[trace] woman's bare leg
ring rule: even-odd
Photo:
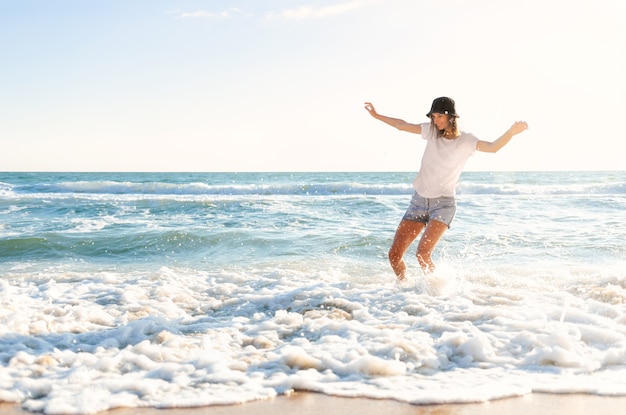
[[[406,277],[406,266],[403,257],[411,244],[417,237],[422,230],[426,227],[426,223],[402,220],[398,227],[391,247],[388,254],[390,263],[393,270],[399,280],[404,280]]]
[[[428,223],[418,245],[417,252],[417,260],[425,273],[430,273],[434,271],[435,266],[432,260],[431,256],[437,244],[447,229],[449,228],[447,224],[436,220],[430,220]]]

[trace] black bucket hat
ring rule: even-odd
[[[430,112],[426,116],[430,118],[433,113],[445,114],[450,115],[454,117],[460,117],[456,112],[455,107],[455,102],[453,99],[446,97],[440,97],[435,99],[434,98]]]

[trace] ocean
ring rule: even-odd
[[[411,198],[413,173],[0,173],[0,401],[16,403],[26,410],[55,414],[85,414],[118,407],[184,407],[247,402],[303,390],[338,396],[389,399],[416,404],[480,402],[538,392],[626,396],[626,172],[464,172],[459,186],[457,216],[435,251],[436,273],[423,276],[415,258],[415,245],[407,252],[408,282],[397,283],[386,256],[396,228]]]

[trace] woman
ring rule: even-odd
[[[412,124],[403,120],[389,117],[378,114],[370,102],[365,103],[366,110],[375,118],[402,131],[419,134],[427,141],[422,158],[421,168],[413,183],[414,193],[409,206],[397,229],[389,254],[389,260],[398,280],[406,279],[406,266],[403,256],[413,241],[423,232],[417,248],[417,259],[425,274],[434,271],[435,267],[431,257],[433,250],[444,233],[450,226],[456,210],[455,189],[466,161],[475,150],[493,153],[497,152],[515,136],[528,128],[527,122],[516,122],[500,137],[493,142],[481,141],[471,134],[459,131],[456,120],[459,116],[456,112],[454,99],[446,97],[435,98],[427,115],[431,119],[430,123]]]

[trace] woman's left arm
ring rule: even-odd
[[[496,153],[503,147],[516,135],[528,129],[528,124],[522,121],[518,121],[513,124],[504,134],[493,142],[483,141],[479,140],[476,145],[476,150],[483,152]]]

